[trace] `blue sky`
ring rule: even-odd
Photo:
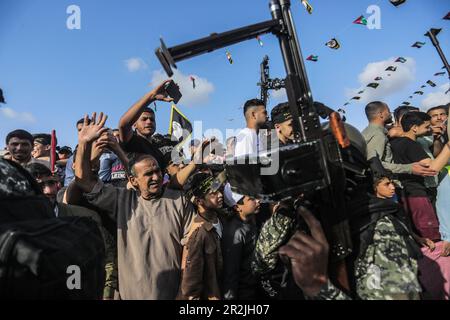
[[[0,106],[0,138],[2,142],[9,131],[22,128],[34,133],[56,129],[60,145],[76,145],[75,122],[85,114],[94,111],[104,111],[109,115],[108,126],[116,127],[120,117],[133,103],[150,89],[149,85],[162,78],[161,68],[154,54],[161,35],[169,47],[216,32],[220,32],[269,19],[268,0],[191,1],[171,0],[161,1],[51,0],[43,1],[21,0],[2,0],[0,6],[0,86],[4,91],[8,104]],[[442,93],[448,84],[447,76],[433,77],[434,73],[441,71],[442,63],[430,41],[423,35],[429,27],[442,27],[444,31],[438,36],[443,50],[450,60],[449,21],[441,19],[450,9],[447,0],[410,0],[396,8],[387,0],[309,0],[315,11],[310,16],[298,0],[292,0],[292,9],[304,58],[311,54],[319,55],[319,62],[305,62],[314,99],[338,109],[376,72],[385,78],[377,90],[368,88],[360,103],[353,103],[347,107],[347,121],[362,129],[366,124],[363,109],[368,100],[377,98],[388,102],[393,109],[430,78],[438,85],[434,88],[426,87],[424,96],[416,96],[411,104],[424,107],[450,97]],[[270,57],[271,75],[281,77],[285,75],[277,40],[273,35],[266,35],[261,37],[265,46],[260,47],[255,39],[229,47],[234,63],[229,65],[223,49],[178,63],[180,82],[191,74],[198,79],[196,90],[184,85],[185,95],[178,106],[191,121],[203,120],[203,129],[217,128],[225,132],[225,128],[239,128],[245,125],[240,107],[247,99],[258,97],[259,64],[266,53]],[[378,5],[381,11],[381,29],[373,31],[351,22],[361,15],[370,16],[366,11],[370,5]],[[72,3],[81,8],[81,30],[70,30],[66,28],[67,8]],[[168,131],[170,105],[159,103],[157,114],[157,132],[164,133]],[[383,67],[400,55],[409,60],[388,78]],[[338,50],[331,50],[324,45],[331,37],[337,37],[342,47]],[[269,102],[269,110],[283,98],[275,94]],[[427,42],[422,49],[410,48],[415,41]]]

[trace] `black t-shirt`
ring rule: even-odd
[[[162,171],[165,171],[165,166],[162,152],[158,148],[158,146],[144,138],[140,136],[135,133],[134,132],[132,138],[128,142],[120,144],[125,152],[129,153],[133,152],[134,153],[139,153],[152,155],[157,161]]]
[[[417,142],[405,137],[400,137],[390,141],[394,162],[400,164],[409,164],[430,158],[420,144]],[[406,194],[406,196],[427,196],[427,190],[425,186],[425,182],[424,177],[412,174],[398,174],[399,179],[402,183]]]

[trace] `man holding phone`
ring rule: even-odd
[[[150,154],[156,159],[163,170],[164,162],[163,154],[158,148],[152,137],[156,130],[155,113],[148,105],[156,101],[172,102],[174,99],[178,101],[181,96],[177,90],[172,89],[178,89],[173,80],[165,80],[152,90],[147,93],[128,110],[120,119],[119,124],[120,141],[124,151],[137,153]],[[175,96],[170,98],[169,94],[173,94]],[[176,92],[176,94],[171,92]]]

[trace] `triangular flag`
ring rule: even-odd
[[[359,17],[354,21],[352,22],[355,24],[367,25],[367,21],[365,17],[362,15]]]
[[[169,127],[169,134],[174,137],[181,143],[187,140],[191,135],[193,130],[191,122],[180,112],[174,104],[172,104],[170,120]]]
[[[438,76],[445,75],[445,72],[437,72],[439,73],[435,73],[434,76]]]
[[[422,91],[415,91],[414,94],[422,95],[425,93]]]
[[[379,83],[370,83],[366,86],[369,87],[376,89],[379,85]]]
[[[226,51],[226,56],[230,64],[233,64],[233,60],[230,52],[228,51]]]
[[[427,43],[423,42],[420,42],[418,41],[416,42],[411,46],[413,47],[420,48]]]
[[[409,99],[412,99],[413,97],[414,96],[409,96]]]
[[[301,0],[302,4],[306,7],[305,8],[309,14],[312,14],[313,8],[308,2],[307,0]]]
[[[405,101],[401,103],[404,105],[405,105],[409,106],[410,104],[410,102],[407,102]]]
[[[3,91],[0,87],[0,103],[6,104],[3,94]]]
[[[406,0],[390,0],[390,1],[393,5],[397,7],[398,6],[404,3]]]
[[[443,17],[444,20],[450,20],[450,12],[448,12],[446,16]]]
[[[430,85],[432,87],[436,87],[436,85],[433,81],[429,80],[426,82],[426,83]]]
[[[351,99],[352,100],[358,100],[361,98],[358,96],[356,96]]]
[[[431,32],[434,36],[437,36],[440,32],[443,29],[439,28],[431,28],[430,31],[429,31],[423,35],[427,36],[429,36],[427,35]]]
[[[260,46],[263,47],[263,43],[260,37],[258,36],[256,36],[256,38]]]
[[[340,48],[340,45],[336,38],[332,38],[332,39],[328,41],[325,45],[332,49],[336,49],[336,50]]]
[[[373,80],[378,81],[382,80],[382,77],[377,77]]]
[[[391,71],[395,72],[397,68],[398,67],[390,66],[384,70],[387,71]]]
[[[396,62],[404,63],[408,60],[402,57],[400,57],[396,59],[395,62]]]
[[[196,87],[196,85],[195,78],[192,76],[190,76],[190,80],[191,80],[193,85],[193,89],[197,88]]]
[[[350,104],[351,103],[347,102],[343,105],[346,106]]]
[[[360,94],[364,93],[364,90],[362,90],[357,93]]]
[[[419,88],[425,88],[426,86],[427,85],[423,85]]]
[[[310,55],[306,60],[317,62],[318,60],[318,56],[314,55]]]

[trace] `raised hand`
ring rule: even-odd
[[[91,122],[89,123],[88,115],[85,115],[84,120],[83,126],[78,135],[79,142],[84,143],[90,143],[99,138],[103,133],[108,130],[104,126],[107,119],[107,115],[105,115],[101,112],[97,121],[95,111],[92,115]]]
[[[155,100],[169,102],[173,101],[173,98],[169,97],[167,93],[164,88],[167,83],[171,81],[172,80],[168,79],[159,84],[158,86],[151,91],[151,95]]]
[[[213,137],[213,138],[205,140],[204,140],[200,146],[198,146],[194,154],[193,159],[194,163],[197,164],[201,164],[205,162],[206,162],[207,158],[208,158],[209,154],[205,154],[205,150],[207,146],[209,146],[214,140],[215,142],[215,137]]]

